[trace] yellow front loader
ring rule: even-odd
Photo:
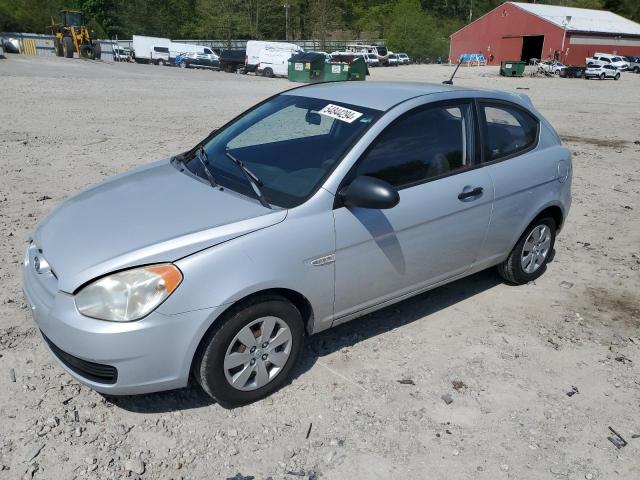
[[[51,28],[54,35],[55,35],[54,44],[56,55],[60,57],[73,58],[75,51],[81,58],[94,59],[100,59],[101,53],[100,43],[96,40],[92,38],[92,32],[86,27],[84,14],[78,11],[64,10],[61,13],[61,23],[56,23],[53,18]]]

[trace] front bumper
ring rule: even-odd
[[[166,315],[154,312],[139,321],[129,322],[110,322],[88,318],[78,313],[73,296],[50,287],[54,277],[47,279],[35,272],[27,254],[23,268],[23,290],[45,345],[64,370],[80,382],[101,393],[117,395],[139,394],[184,387],[188,382],[192,359],[199,342],[211,323],[220,313],[220,308],[205,309],[173,315]],[[115,375],[100,377],[109,367],[115,369]]]

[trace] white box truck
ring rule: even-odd
[[[150,63],[156,65],[164,65],[170,63],[170,54],[171,40],[167,38],[143,36],[139,35],[133,35],[132,47],[134,52],[136,62],[141,63]]]
[[[252,41],[247,41],[246,48],[245,73],[253,72],[267,76],[282,75],[287,75],[287,60],[296,53],[304,51],[301,47],[295,44],[282,42]],[[284,64],[284,70],[281,69]]]

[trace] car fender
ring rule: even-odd
[[[256,231],[186,257],[176,262],[185,277],[176,291],[159,309],[160,313],[172,315],[190,311],[227,306],[260,291],[279,288],[292,290],[307,298],[312,307],[316,324],[330,325],[333,313],[334,283],[334,266],[331,260],[335,251],[335,240],[332,208],[334,196],[321,188],[313,198],[306,203],[289,211],[286,219],[278,224]],[[318,264],[317,259],[329,259]]]

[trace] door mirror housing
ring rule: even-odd
[[[348,207],[352,207],[374,209],[389,209],[394,207],[399,203],[400,199],[398,191],[390,184],[383,180],[368,176],[358,176],[350,184],[339,191],[339,197],[343,204]]]

